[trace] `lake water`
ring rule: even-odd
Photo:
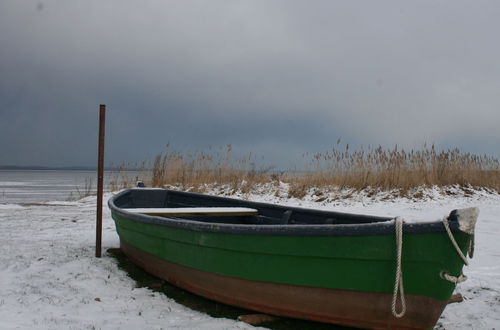
[[[97,181],[97,171],[52,170],[0,170],[0,204],[11,203],[31,203],[53,201],[63,201],[78,198],[86,189],[90,185],[94,193],[96,191]],[[109,188],[109,183],[112,178],[116,178],[116,174],[109,173],[105,173],[105,190]],[[135,178],[135,173],[129,173],[130,178]]]

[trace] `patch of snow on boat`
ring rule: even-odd
[[[457,210],[455,214],[456,214],[458,221],[460,230],[461,230],[467,233],[472,234],[474,233],[474,229],[479,215],[479,208],[475,207],[470,207],[472,208],[468,208]]]

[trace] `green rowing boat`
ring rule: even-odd
[[[225,303],[265,313],[365,328],[382,329],[424,329],[433,327],[449,301],[457,283],[463,280],[462,269],[471,244],[478,210],[473,208],[452,211],[448,217],[434,222],[407,223],[398,218],[380,217],[298,208],[169,190],[139,188],[124,191],[112,197],[109,204],[120,240],[120,247],[130,259],[148,272],[188,291]]]

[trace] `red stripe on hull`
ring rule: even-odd
[[[311,287],[255,281],[235,278],[190,268],[158,258],[121,241],[121,249],[132,261],[150,273],[186,290],[205,297],[228,304],[270,314],[363,328],[382,329],[428,329],[434,326],[445,307],[447,302],[423,296],[411,295],[405,295],[407,308],[405,316],[399,319],[394,317],[391,312],[392,294]]]

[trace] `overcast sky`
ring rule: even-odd
[[[168,142],[177,150],[205,150],[231,144],[237,153],[253,153],[281,167],[291,167],[303,153],[330,150],[338,138],[353,145],[371,145],[419,147],[426,143],[435,143],[439,148],[457,147],[468,152],[500,156],[500,18],[500,1],[274,1],[270,0],[150,1],[38,1],[0,0],[0,165],[41,165],[50,166],[95,165],[97,156],[98,105],[107,104],[106,163],[152,159]]]

